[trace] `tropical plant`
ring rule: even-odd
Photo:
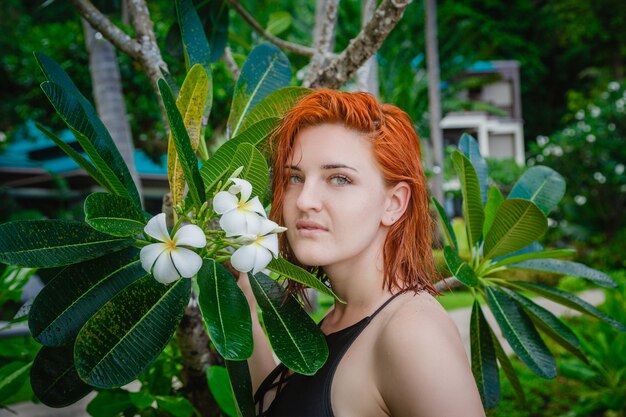
[[[178,325],[192,297],[196,298],[213,344],[226,363],[239,413],[253,416],[251,388],[246,360],[252,353],[251,319],[247,302],[232,275],[220,262],[231,260],[233,266],[243,272],[252,271],[249,276],[274,351],[282,362],[299,373],[312,374],[323,365],[328,353],[323,334],[295,299],[287,296],[275,279],[290,278],[334,297],[334,293],[311,274],[278,257],[276,235],[282,229],[265,218],[269,173],[263,150],[281,115],[309,89],[288,86],[292,76],[288,60],[277,47],[264,43],[254,49],[243,66],[236,88],[228,124],[229,140],[209,159],[200,139],[201,122],[211,107],[211,78],[208,46],[193,7],[181,14],[182,35],[188,72],[176,100],[169,83],[162,79],[157,82],[171,127],[168,155],[168,172],[174,209],[174,225],[169,231],[163,213],[154,217],[142,210],[139,195],[126,165],[94,109],[59,65],[42,53],[34,54],[46,80],[41,87],[59,115],[74,133],[82,149],[78,151],[69,147],[41,124],[39,128],[81,166],[106,192],[93,193],[84,201],[85,222],[58,220],[11,221],[0,225],[0,263],[38,268],[50,278],[31,306],[28,317],[31,335],[44,346],[32,363],[30,384],[38,398],[49,406],[59,407],[71,404],[95,388],[114,389],[135,380],[163,351]],[[257,270],[270,269],[273,280]],[[221,231],[213,226],[220,216]],[[203,162],[199,169],[197,153]]]
[[[484,300],[492,312],[504,336],[521,361],[540,377],[551,378],[556,377],[556,365],[554,357],[540,336],[539,331],[582,360],[587,361],[580,348],[580,342],[574,333],[551,313],[523,294],[531,292],[602,320],[619,330],[626,331],[626,326],[574,295],[545,285],[510,279],[507,275],[511,270],[522,269],[554,272],[587,279],[600,286],[611,288],[616,286],[615,282],[606,274],[579,263],[562,259],[573,256],[574,251],[569,249],[545,250],[537,241],[547,230],[547,215],[557,204],[565,192],[565,182],[560,175],[548,167],[534,166],[527,170],[517,182],[505,200],[497,187],[488,187],[486,162],[480,154],[476,141],[470,135],[462,135],[458,149],[452,156],[455,170],[460,180],[467,242],[459,242],[448,218],[438,201],[432,199],[440,218],[445,240],[444,258],[455,279],[469,288],[474,297],[470,327],[472,368],[484,405],[489,408],[497,405],[500,395],[498,363],[523,402],[524,394],[518,378],[494,331],[487,322],[479,302]],[[459,257],[459,247],[466,243],[471,252],[468,260]]]

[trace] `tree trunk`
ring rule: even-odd
[[[134,163],[134,148],[130,126],[128,120],[122,89],[120,72],[114,46],[99,33],[94,30],[86,21],[82,20],[86,44],[89,55],[89,66],[92,82],[94,100],[98,114],[107,129],[127,166],[141,197],[141,183]]]
[[[369,92],[379,99],[379,89],[378,68],[376,54],[373,54],[357,72],[357,82],[359,90]],[[364,29],[367,24],[373,17],[376,6],[375,0],[363,0],[361,13],[362,11],[361,29]]]

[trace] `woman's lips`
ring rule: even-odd
[[[324,232],[328,229],[320,224],[313,221],[307,220],[300,220],[296,222],[296,226],[297,230],[303,233],[311,233]]]

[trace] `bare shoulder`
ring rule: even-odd
[[[467,356],[463,347],[457,327],[451,318],[434,297],[426,293],[415,294],[406,294],[399,298],[399,303],[385,318],[385,323],[381,328],[374,352],[376,359],[375,379],[378,389],[392,416],[484,416],[483,410]]]

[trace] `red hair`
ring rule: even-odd
[[[301,99],[285,116],[272,139],[272,186],[273,196],[270,218],[279,224],[283,224],[283,200],[289,177],[286,167],[292,152],[297,135],[304,128],[327,123],[341,123],[347,128],[363,134],[364,139],[372,141],[374,154],[389,187],[403,181],[408,184],[411,192],[407,209],[400,218],[391,226],[383,246],[384,274],[383,288],[415,291],[426,290],[432,294],[438,294],[432,282],[437,273],[432,253],[431,219],[426,178],[422,167],[419,139],[408,114],[393,105],[379,103],[372,94],[361,92],[351,93],[325,89],[319,89]],[[292,252],[285,235],[281,234],[279,238],[280,249],[284,257],[290,261],[299,264]],[[287,290],[302,295],[304,286],[289,280]]]

